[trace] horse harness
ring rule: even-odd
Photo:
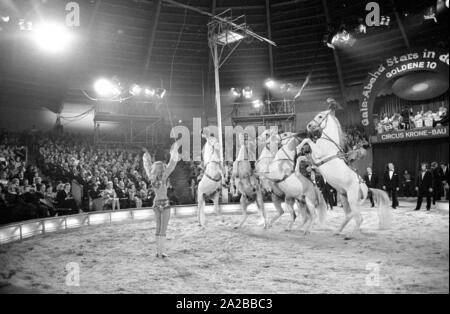
[[[205,169],[204,174],[207,178],[213,181],[218,182],[222,180],[222,176],[221,176],[218,178],[214,178],[209,175],[206,171],[206,168],[209,163],[214,163],[218,164],[221,169],[222,169],[221,164],[219,162],[215,161],[211,161],[209,162],[205,165]]]

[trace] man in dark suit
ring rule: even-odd
[[[433,179],[432,172],[428,171],[426,163],[421,163],[421,171],[418,175],[416,181],[416,190],[418,194],[416,209],[414,210],[419,211],[421,206],[423,197],[425,196],[427,201],[427,210],[429,211],[431,207],[431,200],[433,189]]]
[[[443,194],[446,200],[449,200],[449,173],[448,164],[444,162],[442,162],[441,161],[440,166],[442,170],[442,181],[444,193]]]
[[[376,189],[378,185],[378,177],[372,172],[372,168],[369,167],[368,166],[367,171],[363,178],[365,182],[369,189],[369,193],[368,194],[371,204],[373,208],[375,206],[373,198],[373,195],[370,189],[370,188],[374,188]]]
[[[440,167],[439,166],[437,162],[432,162],[431,164],[431,168],[430,170],[433,177],[433,187],[432,185],[433,191],[433,197],[432,202],[434,206],[436,202],[441,200],[443,185],[442,181],[442,177],[444,176],[442,168]]]
[[[385,171],[383,181],[383,190],[385,190],[389,195],[392,199],[392,206],[395,210],[398,205],[399,205],[397,197],[397,193],[400,189],[399,184],[399,178],[397,173],[395,170],[393,162],[388,164],[388,169]]]
[[[333,206],[336,206],[336,203],[335,198],[333,194],[333,189],[325,179],[320,174],[316,174],[316,183],[322,194],[327,204],[329,205],[329,209],[333,211]]]

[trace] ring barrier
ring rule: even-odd
[[[114,211],[99,211],[66,216],[62,216],[30,220],[0,226],[0,245],[22,240],[39,235],[43,235],[54,232],[66,231],[86,226],[91,226],[107,224],[129,220],[140,220],[151,219],[155,216],[152,208],[143,208],[141,209],[130,209]],[[175,217],[191,217],[197,215],[197,205],[173,206],[170,213]],[[220,207],[220,214],[237,214],[241,213],[240,204],[222,204]],[[255,204],[248,205],[248,214],[254,214],[259,212]],[[205,205],[205,214],[209,215],[214,213],[214,205]],[[266,212],[275,211],[275,208],[272,203],[265,203]]]

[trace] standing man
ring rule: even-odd
[[[389,195],[392,199],[392,208],[396,209],[398,205],[397,193],[399,190],[399,180],[397,172],[395,170],[393,162],[388,164],[388,169],[384,172],[383,188]]]
[[[416,190],[418,194],[416,209],[414,210],[419,211],[421,206],[423,197],[425,196],[427,201],[427,211],[429,211],[431,207],[431,198],[433,190],[433,177],[430,171],[428,171],[426,163],[421,163],[421,172],[418,174],[416,182]]]
[[[378,182],[378,178],[374,173],[373,175],[372,168],[368,166],[367,171],[363,178],[366,184],[369,189],[369,194],[368,192],[369,199],[371,203],[371,207],[373,207],[375,206],[373,198],[373,195],[370,189],[373,188],[377,188]]]
[[[442,173],[442,182],[444,190],[444,194],[445,200],[449,200],[449,171],[448,166],[445,162],[441,162],[440,165],[440,166],[442,170],[441,175]]]
[[[440,201],[441,199],[442,193],[441,195],[443,185],[442,183],[443,171],[441,167],[439,167],[437,162],[432,162],[431,165],[431,172],[433,179],[433,184],[432,189],[433,187],[433,205],[435,205],[436,201]]]

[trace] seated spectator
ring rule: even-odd
[[[7,186],[9,182],[8,178],[7,173],[6,171],[2,171],[0,174],[0,184],[4,185],[2,186]]]
[[[431,110],[424,113],[423,118],[425,128],[426,127],[433,127],[433,114]]]
[[[417,112],[413,119],[414,125],[417,128],[422,128],[424,125],[423,116],[423,111],[421,112]]]
[[[74,214],[79,213],[79,208],[71,194],[71,186],[68,182],[62,186],[64,188],[57,192],[56,199],[57,208],[60,209],[58,208],[70,209],[66,212],[69,214]]]
[[[120,208],[124,209],[129,208],[129,204],[128,199],[127,190],[123,181],[119,181],[117,186],[115,190],[120,204]]]
[[[111,209],[114,210],[117,208],[119,211],[120,209],[120,205],[119,200],[115,191],[113,187],[113,184],[110,180],[107,184],[106,188],[107,189],[103,190],[103,196],[104,204],[107,205],[111,205]]]
[[[134,183],[131,183],[129,188],[128,191],[128,196],[129,204],[130,208],[142,208],[142,201],[138,195],[136,188]]]
[[[448,111],[446,107],[441,106],[439,109],[438,116],[438,121],[437,119],[434,123],[434,127],[436,125],[440,125],[445,126],[449,124],[449,115]]]

